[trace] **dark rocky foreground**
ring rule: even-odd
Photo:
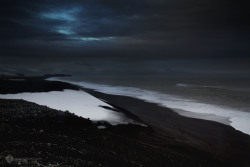
[[[36,104],[21,100],[8,100],[0,99],[0,134],[1,138],[0,143],[0,166],[49,166],[49,164],[56,166],[93,166],[97,167],[104,166],[122,166],[126,167],[131,166],[146,166],[150,167],[171,166],[223,166],[223,164],[214,158],[200,152],[189,152],[189,149],[182,148],[182,150],[167,147],[163,148],[157,147],[157,143],[153,144],[152,140],[153,130],[149,128],[133,125],[121,125],[114,127],[104,123],[93,124],[92,122],[86,119],[78,117],[68,112],[64,112],[51,109],[45,106],[40,106]],[[101,130],[97,128],[98,124],[105,124],[108,129]]]

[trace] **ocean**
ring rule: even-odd
[[[179,114],[184,116],[214,121],[229,125],[242,132],[250,135],[250,79],[212,78],[181,78],[147,77],[65,77],[63,78],[52,78],[48,80],[58,80],[78,85],[86,88],[90,88],[104,93],[118,95],[133,97],[165,107],[170,108]]]

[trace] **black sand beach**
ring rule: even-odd
[[[179,115],[171,110],[166,108],[160,107],[155,104],[128,97],[111,95],[106,94],[88,89],[83,89],[87,92],[96,97],[104,100],[115,107],[118,112],[123,112],[128,116],[141,120],[150,127],[144,127],[136,125],[124,125],[112,126],[105,123],[101,123],[95,124],[86,119],[78,117],[70,113],[58,111],[21,100],[0,100],[1,127],[0,128],[1,138],[0,142],[1,150],[0,154],[1,158],[0,162],[1,166],[14,166],[6,163],[6,156],[11,155],[15,158],[29,159],[29,163],[17,159],[11,163],[30,164],[38,164],[45,165],[52,164],[60,166],[152,166],[245,166],[250,166],[250,136],[242,133],[229,126],[214,122],[184,117]],[[0,80],[0,94],[27,92],[43,92],[55,90],[72,89],[76,90],[80,87],[61,82],[38,80],[16,81],[4,80]],[[108,127],[103,131],[96,127],[101,124],[104,124]]]
[[[141,100],[128,97],[114,95],[110,95],[102,93],[87,89],[83,89],[95,97],[103,99],[124,109],[140,117],[143,121],[148,123],[152,127],[159,133],[164,141],[174,142],[174,144],[181,145],[185,146],[186,145],[198,148],[210,152],[215,155],[227,161],[237,161],[242,158],[248,161],[249,156],[250,144],[250,136],[241,132],[236,130],[230,126],[215,122],[211,121],[185,117],[179,115],[175,112],[171,110],[153,103],[145,102]]]

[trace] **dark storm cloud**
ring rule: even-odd
[[[138,38],[143,35],[146,39],[151,37],[155,38],[159,37],[167,39],[171,33],[190,34],[197,30],[206,32],[206,28],[213,28],[217,30],[224,29],[222,30],[234,32],[240,29],[245,29],[249,28],[249,2],[244,0],[239,3],[230,0],[190,1],[177,0],[167,1],[160,0],[156,1],[150,0],[139,0],[115,1],[113,0],[87,1],[33,1],[1,1],[1,29],[3,32],[10,31],[9,33],[1,33],[1,35],[12,36],[18,38],[29,38],[42,39],[48,36],[55,40],[61,39],[59,34],[64,35],[66,39],[71,35],[86,37],[121,37],[121,36]],[[213,31],[210,33],[218,33]]]
[[[89,61],[89,57],[97,57],[102,61],[106,58],[113,61],[116,57],[116,63],[119,61],[126,61],[132,57],[134,60],[143,57],[149,61],[158,57],[159,60],[165,60],[176,58],[183,58],[193,60],[190,58],[249,58],[250,50],[249,48],[250,44],[250,17],[249,2],[245,0],[238,2],[230,0],[194,0],[190,1],[184,0],[95,0],[84,0],[80,1],[74,0],[27,0],[23,1],[19,0],[1,0],[0,5],[0,53],[1,63],[9,61],[15,65],[36,63],[37,61],[45,63],[49,61],[53,63],[64,62],[70,62],[74,64],[74,60],[81,62]]]

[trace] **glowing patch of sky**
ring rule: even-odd
[[[72,15],[65,13],[45,13],[41,15],[45,18],[52,19],[61,20],[74,21],[75,19]]]
[[[113,37],[102,37],[98,38],[94,37],[75,37],[70,39],[85,41],[87,42],[88,41],[96,41],[111,40],[115,38]]]
[[[76,33],[72,31],[71,28],[72,27],[58,27],[56,31],[57,32],[61,34],[68,35],[72,35]]]
[[[42,18],[49,19],[61,20],[70,21],[76,21],[77,18],[76,18],[75,14],[79,13],[81,10],[81,8],[73,8],[69,10],[64,10],[62,9],[57,11],[44,13],[41,14]]]
[[[77,32],[72,31],[72,30],[79,20],[78,21],[77,14],[82,11],[82,8],[81,8],[76,7],[69,10],[64,9],[56,10],[52,12],[41,13],[41,17],[44,19],[61,20],[66,21],[60,26],[58,26],[52,27],[52,31],[54,31],[61,34],[69,36],[68,37],[68,39],[82,41],[88,42],[91,41],[100,41],[111,40],[115,38],[113,37],[85,37],[79,36],[78,37]],[[74,24],[71,23],[74,22]]]

